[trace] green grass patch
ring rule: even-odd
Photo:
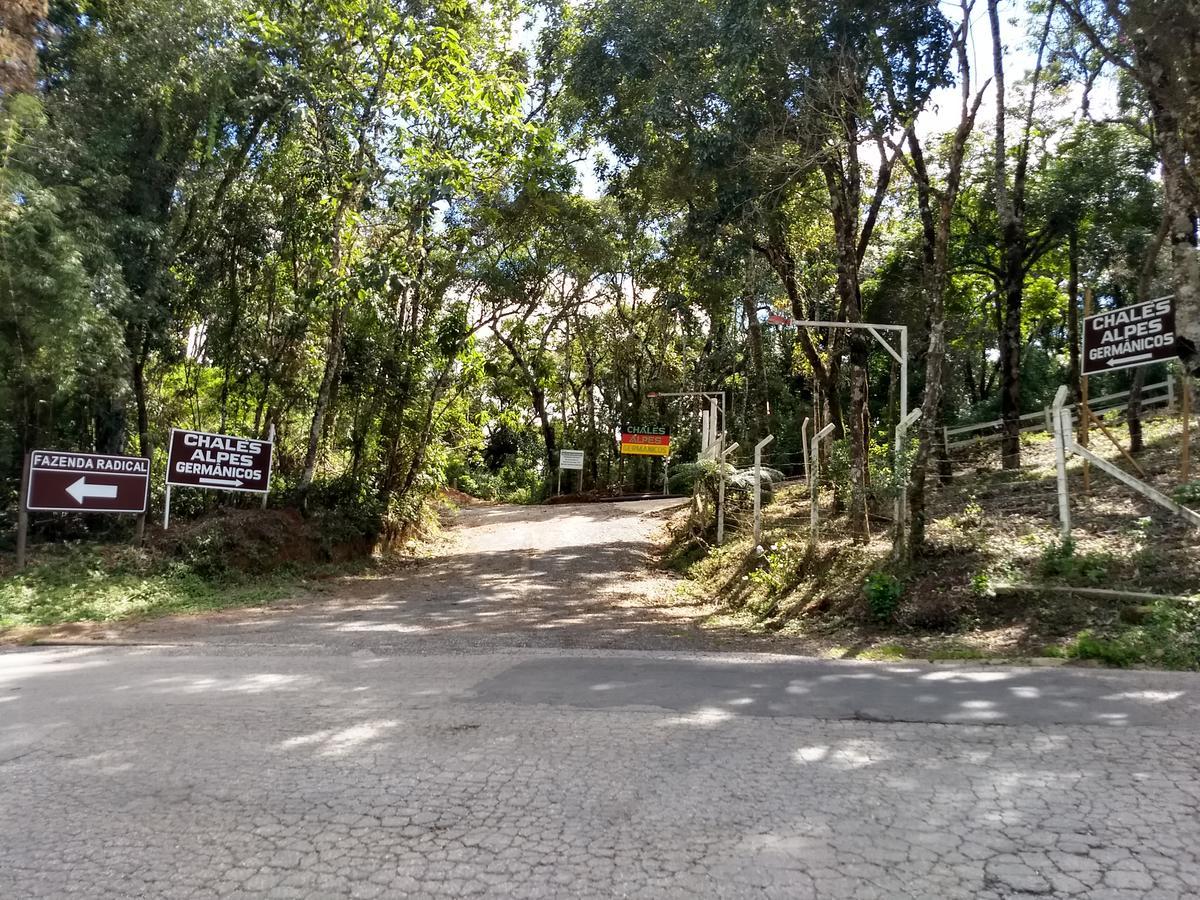
[[[299,583],[298,573],[283,571],[269,575],[206,577],[184,563],[159,561],[144,552],[128,549],[74,547],[47,554],[26,570],[0,581],[0,629],[18,626],[44,626],[83,621],[112,621],[125,618],[193,612],[266,604],[286,596]]]
[[[1107,634],[1098,634],[1089,630],[1081,632],[1061,650],[1062,655],[1068,658],[1099,661],[1109,665],[1121,667],[1137,664],[1144,664],[1173,669],[1200,670],[1200,604],[1159,601],[1153,605],[1143,623],[1125,627]]]
[[[855,658],[860,660],[877,661],[897,661],[909,658],[906,648],[898,644],[882,644],[859,652]]]

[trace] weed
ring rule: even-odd
[[[980,571],[973,574],[971,578],[971,591],[974,597],[978,599],[990,598],[995,596],[995,590],[992,584],[991,577],[987,571]]]
[[[763,566],[749,573],[748,577],[752,582],[761,587],[771,596],[777,596],[787,593],[799,583],[805,558],[805,551],[801,545],[784,541],[780,541],[769,546],[763,557]]]
[[[1200,508],[1200,480],[1192,480],[1177,487],[1173,493],[1175,501],[1182,505],[1193,508]]]
[[[878,622],[885,623],[893,621],[903,592],[903,585],[896,576],[882,572],[874,572],[867,577],[863,589],[871,615]]]
[[[906,659],[908,655],[906,650],[903,646],[896,644],[884,644],[864,650],[857,654],[855,658],[860,660],[881,661],[894,661]]]
[[[184,562],[155,560],[143,553],[107,548],[71,548],[49,556],[30,568],[0,582],[0,629],[16,626],[45,626],[74,621],[109,621],[136,616],[162,615],[269,603],[286,595],[295,581],[283,574],[260,576],[246,582],[203,574]]]
[[[1140,624],[1129,626],[1109,636],[1101,637],[1090,631],[1082,631],[1063,651],[1067,657],[1099,660],[1114,666],[1125,666],[1135,663],[1148,663],[1174,669],[1200,669],[1200,607],[1196,603],[1164,601],[1153,604]]]
[[[1078,554],[1073,541],[1068,538],[1057,544],[1051,544],[1045,547],[1039,565],[1039,573],[1043,579],[1058,579],[1071,583],[1082,581],[1095,584],[1105,581],[1108,577],[1113,557],[1109,554]]]
[[[1090,631],[1082,631],[1066,648],[1066,655],[1072,658],[1101,661],[1111,665],[1123,667],[1135,662],[1138,658],[1137,652],[1123,641],[1098,637]]]
[[[984,522],[984,509],[973,497],[958,515],[954,517],[954,523],[957,528],[963,531],[971,531],[981,528]]]

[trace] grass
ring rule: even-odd
[[[265,576],[208,578],[182,563],[165,563],[140,550],[89,547],[70,547],[44,556],[25,571],[0,580],[0,630],[22,626],[45,626],[84,621],[108,622],[128,618],[216,610],[230,607],[262,605],[284,598],[298,583],[298,573],[285,571]]]
[[[1103,633],[1085,629],[1062,649],[1067,658],[1098,661],[1118,667],[1141,664],[1174,669],[1200,670],[1200,603],[1189,602],[1159,601],[1151,606],[1144,620],[1140,624],[1117,627]]]
[[[880,661],[898,661],[908,658],[908,651],[904,646],[897,644],[882,644],[859,652],[854,658],[859,660]]]

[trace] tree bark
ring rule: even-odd
[[[1080,362],[1081,342],[1079,310],[1079,253],[1078,224],[1072,226],[1068,236],[1068,263],[1069,267],[1068,286],[1068,306],[1067,315],[1069,350],[1069,377],[1076,403],[1081,402],[1081,366]]]
[[[908,488],[908,523],[897,523],[897,557],[908,560],[925,546],[927,517],[925,492],[930,458],[936,452],[942,483],[950,482],[949,461],[943,433],[947,350],[945,331],[945,297],[950,273],[950,242],[954,210],[960,189],[966,148],[983,98],[983,89],[972,100],[969,57],[967,53],[970,7],[964,2],[962,24],[956,35],[955,48],[958,60],[961,107],[960,119],[948,152],[946,183],[940,192],[933,188],[919,138],[910,131],[909,144],[923,233],[924,286],[928,305],[928,346],[926,354],[925,388],[918,444],[912,463]],[[905,527],[909,530],[907,541],[902,541]]]

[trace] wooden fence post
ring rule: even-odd
[[[18,570],[23,569],[26,564],[28,524],[28,511],[27,506],[31,461],[31,453],[26,453],[24,457],[18,505],[18,514],[16,556],[16,566]]]

